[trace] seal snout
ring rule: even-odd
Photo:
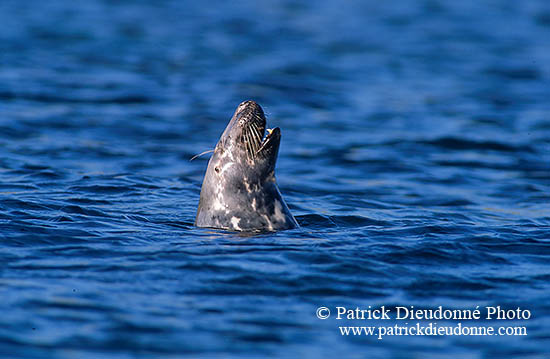
[[[246,125],[250,122],[256,122],[255,124],[265,127],[266,121],[265,115],[263,110],[259,104],[252,100],[248,100],[241,103],[236,110],[236,114],[239,119],[239,123],[242,125]]]
[[[258,105],[255,101],[249,100],[241,103],[235,112],[236,125],[238,126],[238,131],[242,134],[237,138],[240,138],[243,145],[251,158],[255,156],[256,153],[262,144],[264,137],[266,126],[266,120],[264,112],[260,105]]]
[[[252,100],[247,100],[242,102],[241,102],[238,107],[237,111],[240,111],[246,108],[255,110],[261,112],[263,116],[263,110],[259,104]]]

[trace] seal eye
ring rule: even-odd
[[[216,174],[217,173],[221,172],[220,171],[219,167],[215,167]]]

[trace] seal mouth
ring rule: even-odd
[[[272,129],[266,129],[267,133],[264,138],[263,138],[259,147],[257,151],[256,150],[256,154],[264,152],[262,151],[272,145],[273,145],[274,141],[276,141],[279,137],[280,139],[280,127],[276,127]]]

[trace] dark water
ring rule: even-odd
[[[0,1],[0,356],[7,358],[229,358],[550,358],[550,4],[546,1],[354,1],[276,2],[14,1]],[[207,155],[190,163],[189,157],[213,147],[239,101],[254,99],[264,106],[270,126],[281,126],[283,134],[277,172],[280,189],[302,228],[296,230],[249,236],[192,227]],[[532,317],[522,321],[478,321],[483,325],[527,326],[528,336],[486,337],[446,336],[344,337],[338,325],[386,325],[378,321],[362,322],[334,320],[335,306],[366,308],[370,305],[463,309],[488,306],[530,309]],[[334,310],[331,319],[319,320],[314,313],[322,305]]]

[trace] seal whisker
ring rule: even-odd
[[[263,120],[258,114],[254,113],[252,113],[252,116],[261,123],[262,121],[263,123]]]
[[[255,140],[255,128],[253,124],[251,124],[248,128],[247,126],[247,131],[250,135],[252,140]]]
[[[208,150],[198,154],[192,157],[189,161],[192,161],[197,158],[205,154],[210,153],[215,151],[213,148],[212,150]]]
[[[260,133],[258,128],[254,126],[251,126],[253,133],[254,131],[255,138],[257,142],[256,143],[258,147],[261,142],[262,138],[262,137]]]
[[[251,145],[255,147],[255,136],[253,123],[246,128],[246,132],[248,135],[251,142]]]
[[[244,134],[246,142],[246,149],[249,156],[249,157],[253,157],[254,153],[253,148],[252,150],[252,145],[248,131],[244,131]]]
[[[256,140],[255,142],[254,133],[253,135],[252,131],[248,131],[247,134],[249,141],[249,148],[251,156],[254,157],[256,151],[257,145],[258,147]]]

